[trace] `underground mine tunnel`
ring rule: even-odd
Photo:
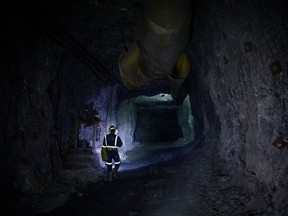
[[[1,1],[1,7],[1,110],[0,151],[1,193],[0,215],[35,215],[164,216],[256,215],[273,216],[288,215],[288,72],[288,2],[284,0],[245,0],[241,1],[211,0],[75,0],[41,1],[30,0],[18,2]],[[118,150],[121,160],[119,172],[120,178],[107,183],[106,164],[102,161],[100,152],[104,137],[111,125],[115,125],[124,145]]]

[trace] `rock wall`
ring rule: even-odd
[[[59,151],[58,141],[55,135],[55,112],[48,89],[50,84],[55,76],[56,69],[59,65],[53,54],[54,43],[34,33],[30,32],[29,37],[16,37],[15,32],[9,31],[11,37],[3,51],[8,53],[2,66],[3,81],[1,95],[2,100],[1,107],[1,146],[1,176],[7,176],[1,182],[1,188],[2,194],[6,198],[0,199],[12,203],[16,201],[22,205],[29,201],[31,194],[41,191],[42,186],[50,182],[55,174],[62,166]],[[23,200],[17,200],[20,194]]]
[[[83,104],[90,104],[94,109],[98,110],[104,123],[107,119],[107,111],[109,100],[112,90],[112,86],[104,86],[91,72],[90,68],[79,59],[64,50],[39,29],[35,29],[27,23],[10,23],[5,32],[6,44],[2,45],[5,57],[1,63],[1,110],[0,117],[1,121],[0,156],[0,175],[4,176],[0,183],[1,199],[6,201],[0,206],[7,207],[17,204],[17,206],[29,207],[33,194],[41,193],[41,190],[52,182],[58,171],[62,168],[61,149],[63,143],[67,143],[73,129],[75,117],[83,117]],[[25,30],[18,26],[26,26]],[[1,207],[0,214],[4,211]]]
[[[283,0],[267,1],[259,0],[229,1],[195,0],[193,35],[188,51],[192,62],[192,71],[185,82],[189,92],[196,140],[199,144],[204,140],[204,151],[207,157],[220,166],[217,174],[224,180],[207,192],[211,199],[219,192],[224,191],[228,196],[218,197],[219,203],[210,201],[210,206],[215,205],[222,215],[232,215],[232,208],[225,209],[231,198],[227,191],[237,194],[239,203],[243,210],[237,210],[245,213],[245,209],[258,209],[273,212],[280,215],[287,210],[287,157],[288,149],[286,145],[288,138],[288,76],[287,72],[288,52],[288,3]],[[98,111],[103,122],[101,138],[107,128],[106,122],[110,123],[120,116],[121,122],[128,118],[132,121],[128,128],[121,129],[128,141],[132,140],[131,128],[135,128],[135,121],[131,119],[131,113],[124,112],[133,110],[132,104],[124,104],[122,111],[109,119],[109,99],[113,92],[113,87],[103,85],[80,59],[56,44],[47,33],[41,24],[31,11],[23,10],[24,3],[17,8],[11,7],[3,25],[1,46],[2,56],[0,63],[1,69],[0,158],[0,174],[2,178],[0,184],[2,206],[16,202],[20,192],[24,200],[20,200],[24,206],[31,194],[41,191],[42,185],[51,181],[54,175],[62,166],[60,157],[61,143],[68,141],[73,127],[73,117],[83,115],[83,104],[89,104]],[[71,15],[70,31],[75,33],[72,27],[83,30],[87,26],[96,26],[93,32],[88,32],[92,39],[95,35],[100,38],[90,43],[87,39],[86,33],[78,39],[96,55],[103,61],[112,55],[112,63],[117,61],[123,44],[130,41],[134,26],[134,19],[138,10],[135,9],[128,20],[119,12],[115,19],[110,20],[113,26],[105,26],[105,22],[82,22],[77,16]],[[143,94],[150,95],[168,90],[167,83],[158,81],[155,86],[129,92],[120,88],[118,94],[120,100]],[[126,42],[120,43],[125,38],[117,26],[120,19],[127,25],[123,25]],[[107,64],[113,72],[116,67],[107,60]],[[283,148],[274,146],[277,137]],[[117,103],[113,103],[111,113],[116,112]],[[65,19],[60,17],[63,25],[67,25]],[[118,39],[113,41],[116,29]],[[99,8],[107,15],[113,14]],[[228,189],[233,186],[242,190]],[[257,206],[252,202],[258,199]],[[42,19],[47,15],[40,14]]]
[[[281,136],[282,141],[288,140],[288,75],[287,71],[288,61],[288,33],[287,28],[288,12],[288,3],[282,0],[270,1],[212,1],[206,0],[204,1],[196,1],[193,37],[189,47],[189,51],[192,61],[192,75],[197,81],[196,87],[190,90],[198,91],[199,95],[192,100],[192,112],[196,99],[200,108],[195,110],[201,114],[192,114],[196,116],[202,116],[204,125],[205,147],[204,147],[207,157],[221,161],[223,172],[232,176],[229,184],[245,187],[253,197],[260,189],[254,185],[263,185],[263,195],[267,200],[263,202],[276,208],[282,213],[287,202],[285,196],[287,196],[287,160],[288,147],[277,149],[272,143]],[[250,178],[253,183],[248,184]]]

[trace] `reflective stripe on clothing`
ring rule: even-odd
[[[106,162],[105,161],[106,165],[113,165],[112,161],[111,163],[107,162]],[[122,163],[119,161],[120,162],[115,162],[115,165],[118,164]]]
[[[122,145],[122,141],[120,137],[117,136],[119,135],[111,134],[112,133],[104,135],[104,139],[102,145],[102,147],[106,149],[107,151],[108,160],[106,161],[107,171],[108,173],[112,171],[113,161],[115,166],[119,167],[120,163],[120,159],[119,155],[118,150]]]
[[[104,139],[105,141],[105,146],[102,147],[105,148],[110,148],[117,149],[118,148],[117,145],[118,135],[116,135],[114,143],[114,146],[107,146],[107,137],[106,136],[108,135],[105,135]]]
[[[108,165],[112,163],[113,161],[113,159],[115,164],[118,163],[118,164],[120,163],[120,159],[119,154],[117,150],[110,150],[112,151],[107,151],[107,153],[108,159],[106,164],[108,164]]]

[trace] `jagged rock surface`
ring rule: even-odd
[[[191,55],[194,74],[198,81],[197,89],[203,115],[205,143],[205,152],[210,158],[215,160],[222,170],[219,174],[223,180],[221,188],[211,185],[214,190],[205,191],[212,196],[216,191],[221,195],[209,202],[219,210],[220,215],[233,215],[241,212],[247,214],[251,213],[256,214],[265,213],[273,215],[284,215],[287,210],[287,154],[287,148],[281,149],[276,148],[272,143],[279,137],[288,140],[287,128],[288,82],[287,63],[288,57],[287,5],[286,1],[255,1],[235,2],[219,1],[215,2],[209,1],[197,1],[195,14],[193,38],[189,50]],[[271,72],[271,65],[279,60],[282,69],[277,73]],[[235,201],[238,208],[231,208],[231,204]]]

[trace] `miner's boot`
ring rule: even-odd
[[[110,183],[113,179],[112,178],[112,172],[108,172],[108,180]]]
[[[118,178],[119,178],[118,170],[119,168],[119,164],[116,164],[113,170],[113,178],[117,179]]]

